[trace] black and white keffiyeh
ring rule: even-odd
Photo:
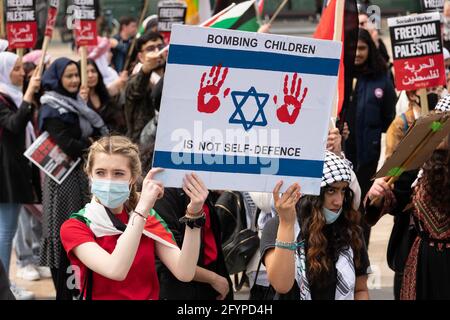
[[[353,259],[354,252],[350,246],[347,248],[340,250],[338,259],[335,265],[337,274],[337,281],[335,295],[335,300],[354,300],[354,292],[356,284],[356,276]],[[296,252],[295,257],[295,278],[299,288],[300,294],[300,300],[312,300],[309,281],[308,280],[306,272],[306,256],[305,249],[302,245]],[[301,230],[297,220],[294,228],[297,239]]]
[[[321,186],[322,187],[328,186],[336,182],[344,181],[350,183],[351,181],[351,169],[345,160],[340,158],[336,155],[330,151],[326,151]]]
[[[447,94],[447,95],[440,99],[435,108],[436,111],[447,112],[445,111],[450,111],[450,94]]]

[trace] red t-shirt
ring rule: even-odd
[[[137,252],[132,265],[125,280],[121,281],[117,281],[106,278],[94,272],[93,277],[92,300],[148,300],[150,299],[155,300],[159,298],[159,284],[155,266],[155,241],[145,236],[142,236]],[[71,265],[80,267],[80,291],[83,287],[86,273],[86,268],[80,260],[74,255],[72,250],[83,243],[90,242],[95,242],[106,251],[111,254],[114,250],[118,239],[120,235],[107,236],[96,238],[93,233],[87,225],[76,219],[72,218],[64,222],[60,232],[62,243],[68,255]],[[124,224],[128,223],[128,215],[125,210],[117,216]]]
[[[208,206],[205,203],[203,206],[204,213],[205,211],[206,220],[203,232],[203,237],[202,241],[204,244],[204,264],[205,266],[217,260],[218,253],[215,239],[213,231],[211,225],[211,221],[210,214]]]

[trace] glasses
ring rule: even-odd
[[[166,46],[163,44],[159,44],[157,45],[150,45],[144,48],[143,51],[146,52],[151,52],[155,51],[155,49],[161,50]]]

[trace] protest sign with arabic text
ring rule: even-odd
[[[440,14],[437,12],[409,16],[389,18],[388,23],[390,30],[392,49],[394,58],[395,80],[395,85],[398,90],[413,90],[438,86],[445,85],[445,73],[441,35],[440,22]]]
[[[47,13],[47,19],[45,32],[45,36],[52,37],[53,31],[55,26],[59,4],[59,0],[50,0],[50,1]]]
[[[6,24],[7,36],[9,43],[9,48],[12,49],[34,48],[37,41],[37,27],[35,7],[35,0],[6,0]]]
[[[74,13],[75,15],[75,37],[77,46],[97,46],[97,27],[96,22],[95,1],[99,0],[73,0],[75,7]]]

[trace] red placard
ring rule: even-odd
[[[74,0],[75,10],[75,37],[77,46],[97,46],[97,29],[95,15],[95,7],[94,0]]]
[[[440,85],[444,85],[446,81],[445,78],[445,74],[443,54],[436,54],[434,55],[414,58],[394,60],[394,64],[396,84],[396,88],[399,90],[413,90],[423,88],[435,87]]]
[[[75,35],[76,41],[77,46],[96,46],[97,44],[97,36],[96,21],[85,20],[81,20],[76,23],[75,31]]]
[[[9,48],[13,49],[30,48],[34,48],[37,41],[37,25],[35,11],[35,0],[7,0],[6,7],[6,31],[9,44]]]
[[[438,86],[446,84],[440,24],[440,16],[438,12],[410,16],[389,18],[388,23],[390,30],[392,48],[394,59],[395,81],[396,89],[401,90],[413,90]]]
[[[59,0],[51,0],[50,3],[48,10],[46,26],[45,32],[45,36],[52,37],[52,35],[56,21],[58,8],[59,4]]]

